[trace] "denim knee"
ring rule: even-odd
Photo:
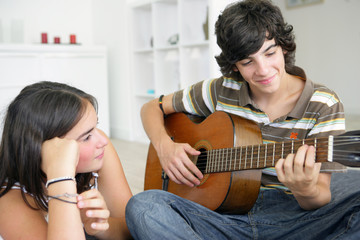
[[[163,198],[162,196],[167,194],[165,193],[168,193],[161,190],[149,190],[137,194],[132,197],[128,202],[126,208],[125,215],[126,213],[126,219],[130,218],[135,217],[140,214],[153,208],[153,204],[161,202]]]

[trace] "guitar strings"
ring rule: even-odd
[[[339,150],[333,150],[333,156],[334,156],[340,157],[347,156],[350,154],[359,155],[360,153],[360,151]],[[268,156],[255,156],[251,157],[251,153],[246,153],[248,154],[242,154],[241,156],[244,160],[246,156],[247,161],[248,160],[250,159],[257,160],[264,160],[270,161]],[[207,160],[208,158],[208,156],[204,155],[200,155],[198,158],[198,160]],[[326,150],[317,150],[316,153],[318,155],[322,153],[328,153],[328,151]],[[233,154],[229,157],[232,159],[238,159],[240,160],[240,156],[236,156],[236,158],[234,153],[231,153]],[[227,154],[223,154],[219,153],[220,154],[215,154],[215,159],[220,157],[216,155],[225,155]],[[278,155],[282,155],[278,152],[275,152],[274,156],[275,155],[278,159]],[[227,156],[222,156],[226,159]],[[211,156],[212,158],[214,155],[214,154]]]
[[[211,165],[212,170],[220,170],[219,167],[221,167],[221,170],[239,169],[239,170],[251,167],[252,168],[262,168],[272,166],[278,159],[278,156],[286,152],[285,155],[298,145],[302,145],[302,141],[291,142],[284,142],[269,144],[270,148],[274,145],[274,150],[268,149],[277,159],[268,159],[268,156],[262,156],[262,154],[266,154],[264,150],[260,149],[262,145],[264,149],[265,144],[249,146],[242,146],[231,148],[216,149],[205,151],[198,157],[197,165],[199,169],[204,171],[207,167],[207,165]],[[348,150],[339,150],[333,149],[333,157],[337,160],[347,160],[347,158],[342,158],[350,154],[359,155],[360,151]],[[355,145],[354,141],[354,136],[344,136],[342,141],[338,140],[339,136],[334,140],[333,145],[335,147],[342,146]],[[215,160],[220,157],[224,157],[226,159],[208,164],[208,152],[212,153],[211,157],[215,157]],[[328,152],[327,147],[317,147],[316,154],[318,156]],[[329,142],[327,141],[320,141],[321,144]],[[225,157],[229,155],[229,151],[231,159]],[[271,165],[267,165],[266,163],[271,163]],[[357,135],[355,138],[360,139]],[[348,141],[349,137],[352,141]],[[240,154],[240,156],[236,156],[236,154]]]

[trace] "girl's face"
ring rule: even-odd
[[[276,46],[274,38],[271,40],[266,40],[263,45],[259,51],[240,61],[235,64],[237,69],[241,74],[244,79],[248,82],[251,89],[254,93],[266,94],[270,94],[276,92],[279,88],[285,72],[285,63],[284,56],[281,46]]]
[[[73,139],[77,141],[79,145],[79,161],[76,169],[76,173],[80,173],[91,172],[101,169],[103,162],[105,147],[108,143],[108,139],[96,128],[98,121],[97,115],[95,110],[93,106],[88,102],[86,110],[84,114],[80,120],[65,136],[65,138]]]

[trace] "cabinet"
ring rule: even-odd
[[[137,1],[130,4],[131,26],[131,59],[133,115],[132,138],[136,141],[147,142],[148,140],[142,126],[139,113],[142,105],[152,99],[161,95],[170,93],[202,80],[219,76],[220,72],[214,56],[220,52],[216,44],[214,32],[214,25],[220,12],[232,0],[154,0],[150,1]]]
[[[109,135],[110,134],[109,119],[109,103],[107,71],[107,57],[106,48],[101,46],[95,47],[74,46],[62,45],[8,45],[0,45],[0,117],[2,122],[7,106],[25,86],[35,82],[44,80],[62,82],[76,87],[96,97],[99,105],[98,113],[99,119],[99,128]]]

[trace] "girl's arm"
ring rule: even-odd
[[[56,182],[48,186],[48,196],[56,196],[70,202],[64,202],[57,199],[49,199],[48,206],[48,222],[47,239],[85,239],[84,233],[79,210],[76,204],[77,200],[75,196],[67,197],[63,194],[75,195],[77,193],[76,182],[71,180]],[[65,177],[75,177],[75,172],[79,157],[79,147],[77,142],[73,140],[54,138],[43,143],[42,148],[42,169],[46,174],[48,180]]]
[[[45,213],[40,210],[33,210],[25,203],[21,195],[21,190],[13,189],[0,198],[0,235],[5,239],[85,239],[84,232],[80,216],[80,212],[76,204],[64,202],[56,199],[49,200],[48,207],[48,223],[45,219]],[[78,158],[78,145],[76,141],[56,138],[43,142],[42,149],[42,169],[47,174],[48,180],[67,176],[74,177]],[[54,183],[48,186],[48,195],[53,196],[62,195],[66,193],[71,194],[76,194],[76,183],[71,180],[69,181],[62,181]],[[31,206],[37,208],[33,199],[30,195],[26,194],[27,199]],[[76,197],[68,197],[59,196],[59,198],[76,203]]]

